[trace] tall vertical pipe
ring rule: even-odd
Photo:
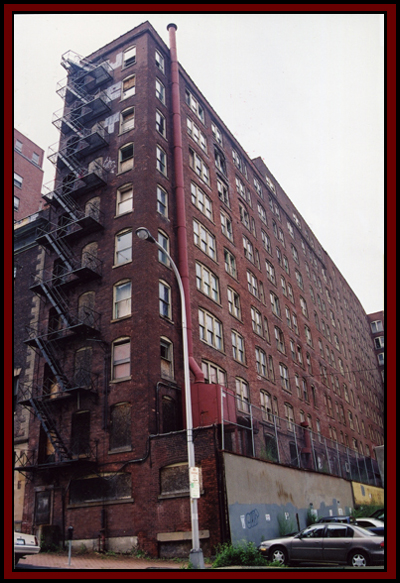
[[[181,277],[186,299],[186,315],[188,335],[188,347],[190,368],[195,376],[196,382],[204,382],[204,375],[201,369],[193,357],[193,349],[190,296],[187,237],[184,183],[182,136],[180,100],[179,75],[179,68],[177,56],[176,41],[176,37],[175,32],[178,27],[174,24],[170,24],[166,27],[169,32],[170,53],[171,61],[171,84],[173,131],[173,143],[177,216],[178,261],[179,272]]]

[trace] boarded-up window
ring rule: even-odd
[[[175,400],[170,397],[166,395],[162,397],[162,432],[166,433],[178,430],[177,415],[177,405]]]
[[[91,269],[95,272],[98,268],[97,253],[98,246],[97,242],[91,242],[82,248],[81,263],[82,267],[85,268]]]
[[[85,206],[85,215],[92,217],[94,220],[99,221],[100,217],[100,197],[94,197],[87,202]]]
[[[71,452],[75,455],[87,455],[90,451],[90,411],[78,411],[72,415],[71,430]]]
[[[35,511],[35,524],[50,524],[50,513],[51,491],[46,491],[44,492],[36,492]]]
[[[161,495],[176,495],[189,494],[189,480],[188,467],[187,463],[178,463],[180,464],[175,464],[161,468],[160,473],[160,477]]]
[[[125,499],[131,497],[131,474],[113,474],[115,475],[90,477],[91,478],[72,480],[70,487],[70,495],[69,500],[70,504],[74,504],[92,502],[99,502],[107,500]]]
[[[166,338],[161,338],[160,343],[161,368],[161,377],[167,379],[174,379],[173,362],[173,346],[171,342]]]
[[[111,411],[110,428],[110,450],[129,447],[131,446],[131,405],[128,403],[121,403],[114,406]]]
[[[88,326],[93,326],[95,322],[95,314],[94,310],[95,300],[95,291],[90,291],[83,294],[79,297],[78,304],[78,318],[80,322]]]
[[[80,387],[91,387],[91,377],[92,355],[92,347],[85,347],[80,349],[75,353],[74,370],[74,382],[75,386]]]
[[[135,77],[134,75],[132,76],[127,78],[123,80],[122,85],[122,92],[121,99],[125,99],[135,94]]]

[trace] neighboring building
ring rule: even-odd
[[[370,324],[378,366],[382,376],[382,380],[384,380],[385,352],[384,349],[385,344],[384,340],[385,338],[384,311],[380,311],[368,315],[368,320]]]
[[[43,170],[42,170],[44,151],[20,132],[14,128],[14,220],[17,221],[41,210],[43,203],[41,191],[43,178]]]
[[[136,228],[146,226],[177,262],[188,298],[188,323],[196,463],[202,468],[202,495],[199,501],[200,536],[206,553],[233,535],[223,452],[231,452],[239,460],[249,456],[264,461],[265,473],[287,465],[309,480],[323,472],[377,486],[381,485],[373,448],[383,443],[383,386],[376,367],[368,320],[359,300],[261,158],[251,160],[175,58],[175,26],[169,27],[171,51],[147,22],[84,58],[70,51],[61,57],[68,74],[67,83],[58,90],[66,105],[53,121],[61,133],[59,147],[49,154],[57,169],[55,182],[44,196],[50,204],[48,225],[37,232],[36,242],[45,250],[43,270],[38,260],[30,288],[41,299],[39,316],[31,321],[28,335],[19,339],[37,352],[33,381],[30,369],[21,370],[18,402],[33,413],[27,455],[16,467],[31,478],[27,484],[22,528],[64,537],[67,526],[73,525],[76,542],[121,550],[137,545],[152,554],[168,555],[181,552],[190,537],[189,491],[184,406],[180,302],[176,279],[164,253],[135,236]],[[296,505],[305,517],[310,501]],[[321,509],[330,507],[321,488]]]

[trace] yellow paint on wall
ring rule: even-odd
[[[355,506],[365,505],[382,506],[384,505],[384,489],[369,485],[352,482],[352,486]]]

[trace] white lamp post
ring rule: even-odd
[[[141,227],[136,230],[137,236],[142,240],[146,240],[154,244],[168,257],[177,280],[181,299],[182,336],[183,346],[184,380],[185,394],[186,424],[188,460],[189,471],[195,467],[195,458],[193,438],[192,406],[191,399],[190,378],[186,309],[186,300],[182,280],[177,267],[170,255],[158,241],[152,236],[147,228]],[[190,552],[190,561],[195,568],[204,568],[204,562],[203,553],[200,547],[199,538],[199,524],[198,517],[197,498],[190,496],[191,525],[192,529],[192,548]]]

